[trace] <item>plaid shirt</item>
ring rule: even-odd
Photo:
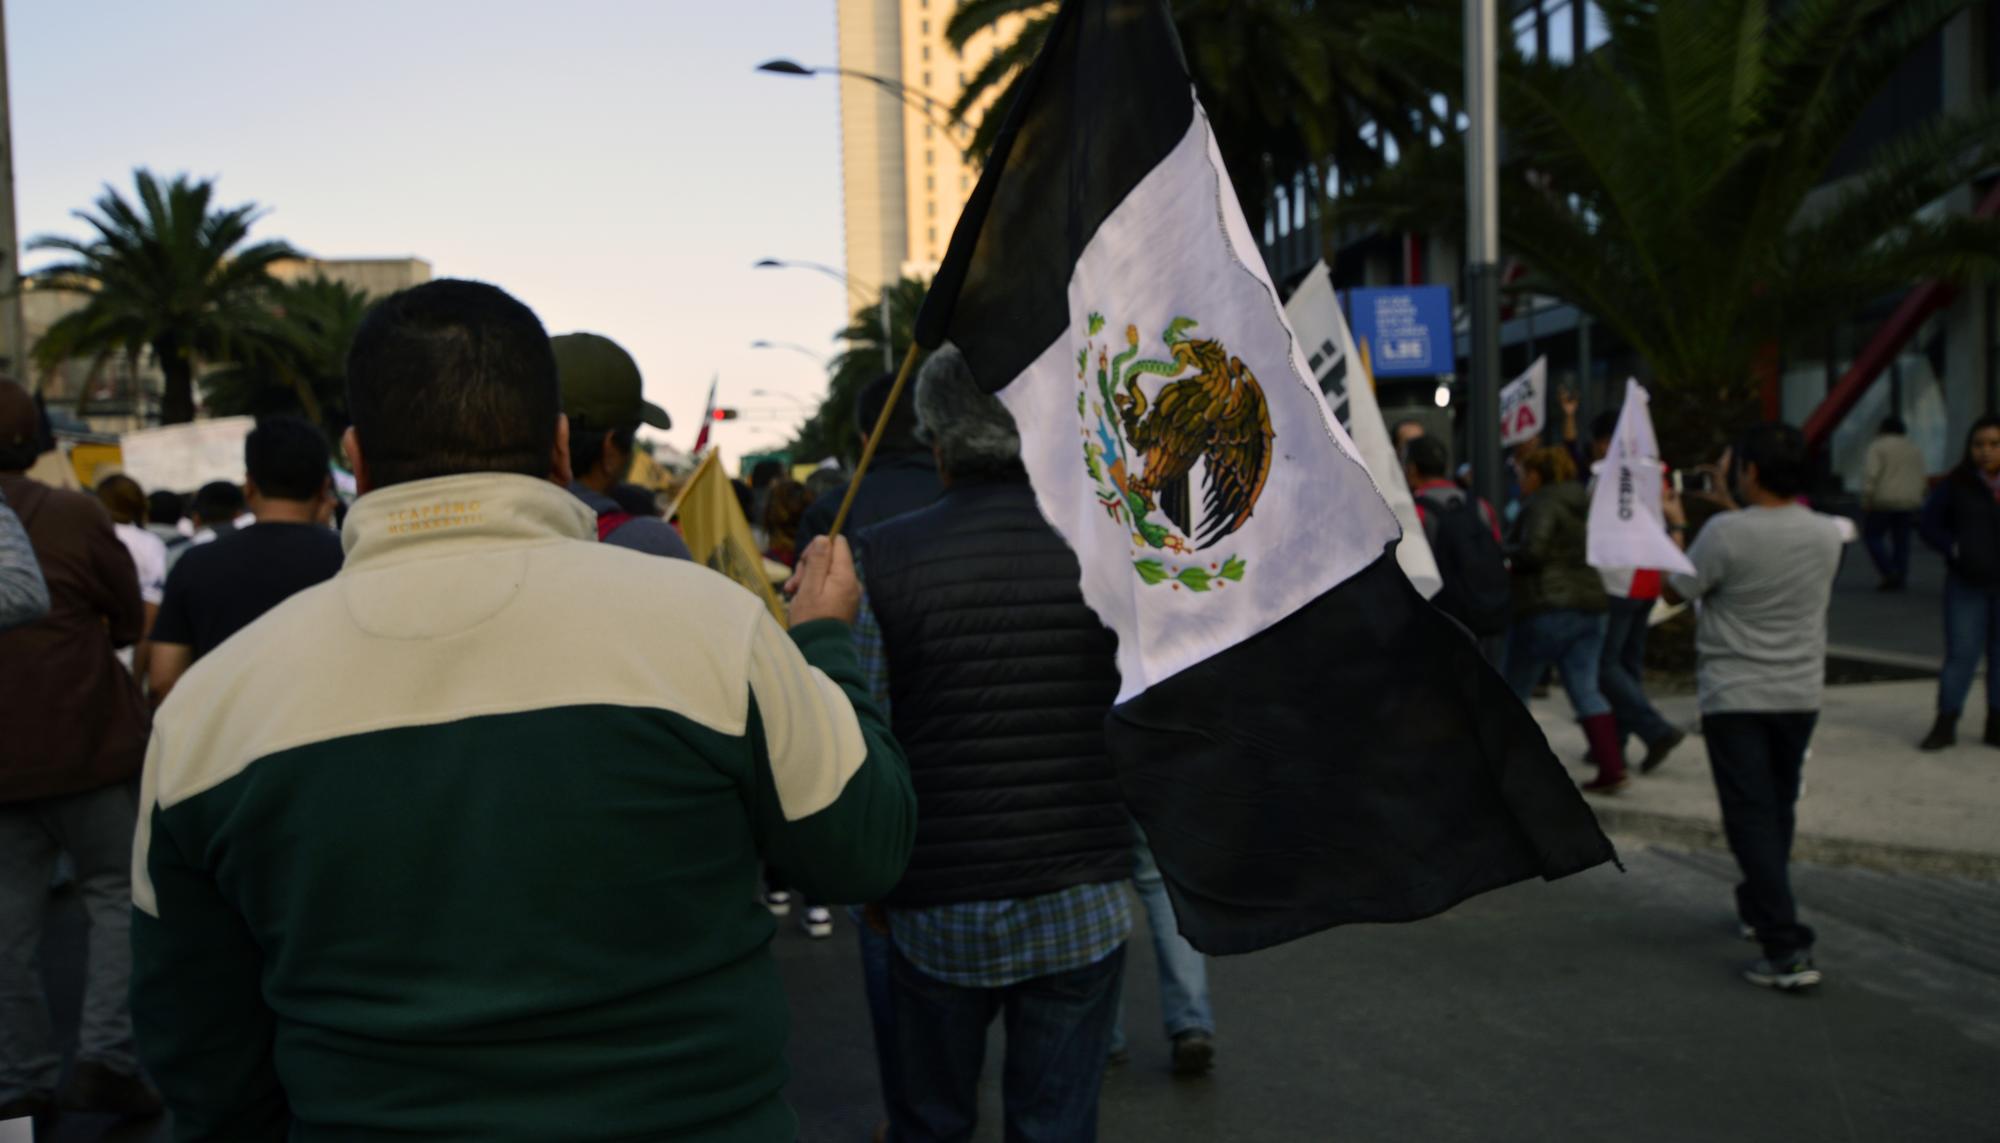
[[[1115,952],[1128,939],[1133,923],[1130,900],[1123,881],[1082,885],[1031,898],[963,902],[925,908],[890,910],[891,929],[896,948],[925,974],[949,984],[971,988],[997,988],[1094,964]],[[881,629],[864,594],[853,633],[866,684],[886,718],[890,712],[888,665]]]

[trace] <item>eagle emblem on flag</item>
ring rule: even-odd
[[[1237,531],[1251,518],[1269,476],[1274,435],[1265,395],[1254,374],[1217,339],[1191,337],[1197,321],[1177,316],[1161,335],[1170,355],[1165,359],[1141,359],[1137,325],[1126,325],[1121,352],[1096,342],[1106,323],[1099,313],[1088,318],[1087,343],[1078,353],[1079,408],[1086,465],[1108,517],[1129,529],[1135,553],[1134,569],[1143,582],[1203,592],[1242,580],[1247,564],[1236,556],[1209,560],[1200,555]],[[1141,385],[1143,375],[1168,379],[1149,395]],[[1089,374],[1095,357],[1094,390]]]

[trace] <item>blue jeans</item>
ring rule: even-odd
[[[1599,687],[1599,669],[1608,627],[1605,613],[1554,609],[1517,618],[1509,632],[1504,675],[1517,696],[1526,704],[1544,669],[1554,664],[1579,721],[1610,713],[1611,707]]]
[[[879,1076],[885,1109],[896,1105],[901,1096],[901,1073],[897,1051],[890,966],[894,944],[889,936],[877,933],[865,922],[862,909],[852,911],[860,946],[865,992],[869,1008]]]
[[[1600,689],[1616,716],[1621,737],[1635,734],[1649,747],[1671,737],[1676,731],[1653,707],[1644,691],[1644,657],[1648,631],[1648,619],[1653,608],[1653,601],[1612,597],[1608,614],[1606,641],[1603,648],[1598,678]]]
[[[1142,836],[1137,848],[1133,884],[1146,911],[1155,953],[1164,1030],[1168,1039],[1187,1031],[1215,1032],[1204,957],[1179,934],[1177,920],[1162,876],[1148,844]],[[1115,1053],[1125,1049],[1122,997],[1113,1028],[1110,1051]]]
[[[977,1092],[991,1021],[1004,1012],[1007,1045],[1002,1082],[1006,1139],[1011,1143],[1090,1143],[1096,1139],[1099,1098],[1126,952],[1122,945],[1108,957],[1082,968],[1031,979],[1003,988],[966,988],[936,980],[892,949],[890,969],[903,1094],[891,1108],[892,1137],[899,1143],[951,1143],[972,1139],[977,1123]]]
[[[2000,710],[2000,669],[2000,592],[1972,586],[1955,574],[1947,576],[1944,598],[1946,659],[1939,683],[1938,711],[1954,718],[1962,712],[1981,658],[1988,659],[1987,698],[1989,710]]]
[[[1910,511],[1868,511],[1862,517],[1862,534],[1865,545],[1879,573],[1886,579],[1902,582],[1908,579],[1912,530],[1917,513]]]

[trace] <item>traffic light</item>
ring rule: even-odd
[[[711,410],[711,419],[717,422],[738,419],[739,411],[734,408],[726,408],[718,407]]]

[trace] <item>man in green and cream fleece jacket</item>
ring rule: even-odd
[[[535,315],[493,286],[440,280],[391,297],[370,313],[349,356],[350,459],[364,492],[345,523],[346,565],[335,579],[295,596],[193,666],[159,713],[145,769],[134,873],[134,1013],[142,1056],[169,1102],[178,1139],[606,1139],[793,1140],[798,1126],[782,1098],[787,1007],[768,947],[775,925],[756,895],[761,864],[782,864],[816,900],[871,901],[898,881],[913,843],[914,805],[905,762],[863,686],[848,627],[859,595],[844,542],[817,546],[803,562],[789,635],[755,597],[708,569],[596,543],[593,515],[572,495],[553,355]]]

